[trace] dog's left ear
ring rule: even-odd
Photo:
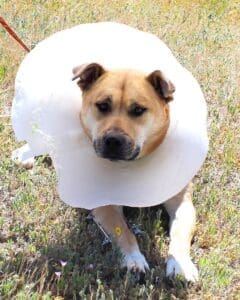
[[[152,85],[158,95],[162,98],[167,102],[173,100],[173,94],[175,90],[175,86],[173,84],[160,70],[157,70],[153,72],[146,77],[147,81]]]
[[[72,80],[79,79],[77,82],[82,91],[88,90],[100,76],[106,72],[104,68],[99,64],[95,63],[90,63],[92,64],[85,64],[75,67],[72,71],[74,75],[74,76],[72,79]]]

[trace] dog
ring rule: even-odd
[[[78,66],[73,69],[73,80],[78,79],[77,83],[82,92],[82,109],[80,115],[80,122],[86,134],[91,141],[98,156],[112,161],[125,160],[134,160],[139,159],[150,154],[162,143],[169,127],[170,120],[169,111],[169,102],[173,100],[175,88],[172,82],[158,69],[149,74],[130,70],[119,70],[109,71],[97,63]],[[195,223],[195,210],[192,203],[192,185],[190,182],[179,194],[165,202],[164,205],[170,217],[170,241],[169,252],[166,265],[166,275],[173,277],[181,273],[189,281],[194,282],[198,280],[198,272],[190,257],[190,246]],[[129,229],[126,223],[121,206],[108,205],[94,209],[92,213],[96,220],[115,241],[124,257],[123,264],[127,269],[144,272],[149,269],[148,263],[139,249],[135,236]]]
[[[17,74],[12,112],[13,128],[18,139],[28,141],[25,145],[13,152],[12,158],[28,166],[33,164],[33,157],[42,154],[50,154],[59,179],[59,195],[67,204],[92,210],[95,221],[114,239],[123,255],[123,266],[130,270],[145,272],[149,269],[148,263],[140,250],[134,235],[127,226],[122,208],[123,205],[136,207],[151,206],[163,203],[170,217],[170,240],[169,251],[166,263],[166,276],[175,277],[180,274],[188,281],[198,281],[198,271],[190,256],[190,247],[196,216],[192,200],[192,185],[191,180],[201,166],[207,154],[206,111],[205,101],[198,84],[191,74],[180,65],[165,44],[156,37],[122,24],[104,22],[95,24],[84,24],[55,34],[39,44],[25,59]],[[136,183],[141,180],[140,186]]]

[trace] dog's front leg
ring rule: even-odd
[[[123,255],[123,259],[122,266],[130,270],[145,272],[145,270],[149,269],[148,265],[144,257],[140,251],[135,237],[133,233],[129,229],[125,221],[122,210],[122,207],[109,205],[94,209],[92,213],[94,217],[96,222],[100,224],[103,228],[116,242],[116,243]]]
[[[190,255],[190,248],[192,236],[195,224],[195,210],[192,203],[192,184],[189,184],[183,191],[174,197],[170,199],[166,202],[164,204],[170,217],[170,238],[169,255],[167,260],[166,273],[168,277],[174,277],[179,274],[183,275],[186,280],[194,282],[198,280],[198,271],[196,267],[191,260]]]

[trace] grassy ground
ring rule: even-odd
[[[197,209],[198,221],[196,233],[192,247],[192,254],[200,270],[200,282],[190,287],[180,281],[168,282],[164,277],[164,259],[168,244],[166,220],[160,206],[156,209],[127,210],[132,223],[141,224],[144,234],[139,237],[139,242],[152,268],[145,278],[140,278],[131,274],[127,275],[119,271],[119,266],[116,257],[120,256],[114,246],[102,245],[102,235],[92,222],[86,220],[87,212],[70,208],[61,202],[55,190],[56,180],[53,169],[40,158],[35,168],[29,171],[13,164],[10,158],[11,151],[18,146],[13,135],[9,116],[13,92],[14,79],[18,66],[26,53],[0,27],[0,179],[0,299],[167,299],[240,299],[239,249],[240,225],[240,102],[240,81],[239,77],[240,61],[240,6],[238,0],[180,1],[147,0],[133,1],[84,1],[0,0],[0,13],[18,33],[29,47],[33,47],[37,42],[55,31],[80,23],[113,20],[126,23],[156,34],[168,44],[178,58],[198,79],[205,94],[209,109],[209,125],[210,151],[204,167],[195,179],[194,203]]]

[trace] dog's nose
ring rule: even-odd
[[[106,134],[103,138],[103,147],[102,152],[104,157],[113,160],[120,160],[125,159],[125,157],[129,155],[129,151],[131,151],[132,145],[130,138],[124,134],[120,132],[114,132],[114,131]]]
[[[135,146],[134,142],[131,137],[122,131],[120,130],[110,130],[106,132],[102,136],[95,140],[94,141],[93,145],[97,155],[103,158],[108,159],[112,161],[117,160],[131,160],[135,159],[138,155],[140,150],[140,148]]]
[[[116,136],[109,136],[105,137],[105,146],[114,150],[116,150],[122,147],[123,144],[125,139],[120,135]]]

